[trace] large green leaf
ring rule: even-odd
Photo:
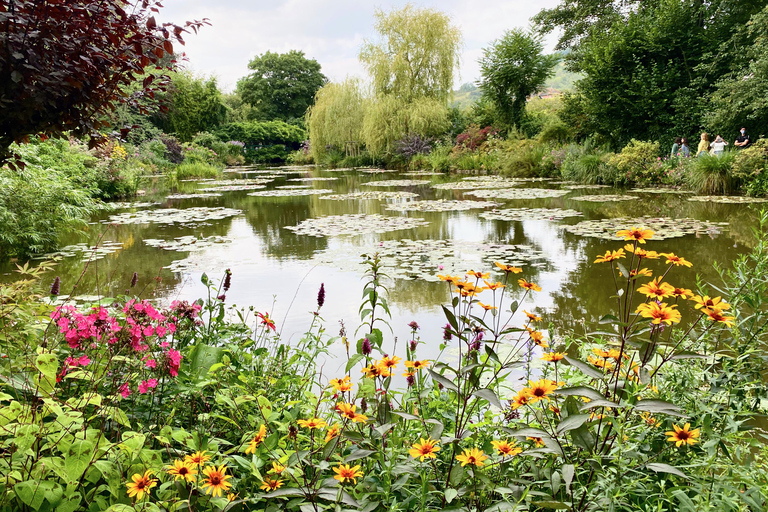
[[[94,455],[94,446],[92,442],[88,440],[75,440],[70,446],[64,458],[64,468],[70,482],[77,482],[89,465]]]

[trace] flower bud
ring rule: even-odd
[[[226,293],[230,288],[231,284],[231,277],[232,273],[230,269],[227,269],[225,273],[225,277],[223,285],[223,289]]]
[[[324,304],[325,300],[325,292],[324,283],[321,283],[321,284],[317,297],[317,309],[320,310]]]
[[[137,272],[134,272],[131,280],[130,287],[132,288],[136,286],[138,282],[138,276]]]
[[[50,291],[50,295],[53,296],[58,296],[60,292],[60,278],[61,277],[57,276],[51,286]]]

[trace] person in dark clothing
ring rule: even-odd
[[[746,128],[741,128],[740,134],[735,141],[734,146],[740,149],[748,148],[751,144],[750,137],[746,133]]]

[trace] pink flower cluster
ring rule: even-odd
[[[73,354],[67,357],[57,381],[61,380],[71,368],[86,367],[94,361],[100,365],[106,365],[110,374],[121,376],[126,381],[115,390],[125,398],[129,396],[133,388],[143,395],[158,386],[158,378],[178,376],[182,356],[180,352],[171,347],[172,335],[176,332],[179,319],[196,317],[201,308],[196,304],[173,302],[171,310],[161,313],[149,301],[130,300],[112,315],[103,306],[94,307],[87,313],[83,313],[73,306],[63,306],[56,308],[51,317],[58,327]],[[117,355],[124,356],[118,360],[113,358]]]

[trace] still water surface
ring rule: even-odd
[[[391,326],[401,348],[409,336],[408,323],[415,319],[421,326],[420,336],[426,343],[420,357],[436,356],[445,320],[439,306],[449,300],[447,284],[435,281],[435,275],[470,270],[492,271],[494,259],[517,264],[525,269],[520,275],[542,287],[523,306],[559,328],[582,330],[611,310],[613,285],[605,264],[591,263],[607,250],[622,247],[624,243],[570,233],[564,227],[586,220],[649,216],[704,220],[729,224],[666,240],[650,240],[646,247],[660,252],[674,252],[693,262],[693,269],[676,269],[668,280],[675,285],[694,289],[697,274],[705,281],[717,279],[712,263],[728,264],[753,244],[752,229],[757,223],[760,205],[693,202],[684,194],[634,193],[637,199],[618,202],[587,202],[575,200],[584,195],[626,193],[609,188],[572,190],[559,197],[528,199],[485,199],[467,194],[471,189],[435,189],[434,184],[464,181],[465,176],[411,176],[398,173],[372,173],[361,170],[333,171],[313,169],[285,170],[226,174],[225,179],[273,179],[261,189],[219,191],[217,198],[167,199],[170,194],[189,194],[212,185],[208,182],[182,182],[170,193],[161,178],[145,180],[146,195],[136,200],[154,205],[106,212],[94,219],[87,236],[66,241],[71,244],[115,242],[114,251],[84,265],[89,253],[65,257],[57,267],[62,293],[74,289],[74,295],[114,296],[125,292],[135,271],[146,298],[195,300],[207,293],[200,280],[203,271],[218,281],[228,267],[234,275],[225,302],[271,312],[284,339],[296,341],[310,324],[320,283],[325,283],[326,299],[322,312],[328,334],[335,335],[342,320],[351,334],[359,326],[358,310],[362,288],[360,254],[380,250],[395,257],[399,267],[389,271],[399,276],[390,286]],[[387,232],[352,235],[310,236],[287,229],[308,219],[353,214],[381,215],[401,219],[423,219],[419,226]],[[559,220],[534,213],[514,221],[487,219],[479,215],[493,208],[437,212],[387,210],[387,206],[436,199],[451,200],[495,201],[502,204],[496,208],[555,208],[576,210],[583,215]],[[325,194],[277,197],[252,196],[248,193],[275,190],[298,192],[303,184],[310,189],[328,189],[334,194],[365,191],[411,192],[419,197],[352,200],[323,200]],[[239,210],[235,215],[213,220],[165,223],[173,209],[224,207]],[[111,215],[159,209],[161,222],[110,224]],[[155,245],[189,235],[202,240],[194,251],[167,250]],[[562,190],[568,185],[544,181],[519,183],[513,187]],[[427,183],[388,187],[365,184],[385,180],[421,180]],[[349,223],[353,227],[366,227],[369,221],[362,217]],[[329,360],[327,371],[335,371],[342,361]],[[3,266],[3,279],[11,279],[11,265]],[[514,285],[506,293],[520,297],[520,289]],[[328,180],[295,181],[301,178],[336,178]],[[223,236],[207,246],[202,239]],[[344,353],[339,343],[333,353]],[[647,266],[661,268],[661,264],[652,262]]]

